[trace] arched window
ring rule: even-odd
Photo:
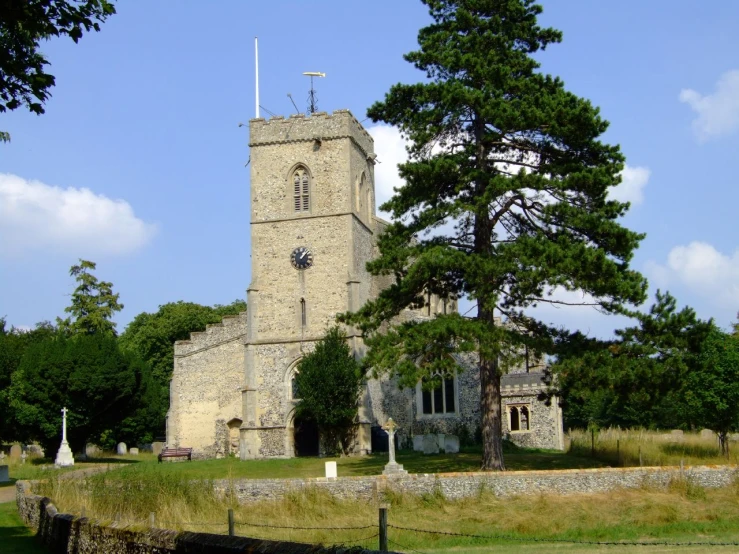
[[[292,176],[293,190],[294,212],[299,213],[310,211],[310,179],[309,174],[306,168],[302,166],[298,166],[294,171]]]
[[[520,431],[520,425],[519,412],[517,407],[514,406],[510,408],[510,431]]]
[[[531,430],[531,410],[529,404],[523,405],[519,404],[517,405],[510,405],[506,407],[508,414],[509,428],[510,432],[527,432]]]

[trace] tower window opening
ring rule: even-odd
[[[300,302],[301,316],[301,324],[304,328],[307,324],[306,303],[304,298],[301,298]]]
[[[296,169],[293,175],[293,188],[294,210],[296,213],[305,212],[309,212],[310,208],[310,180],[307,170],[301,166]]]

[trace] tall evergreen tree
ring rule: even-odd
[[[74,277],[78,284],[72,295],[71,305],[65,308],[65,312],[72,314],[73,319],[58,320],[58,324],[63,330],[76,334],[96,334],[100,333],[115,336],[116,323],[112,321],[112,317],[125,306],[119,302],[119,293],[113,293],[112,283],[99,280],[90,272],[96,269],[96,263],[80,259],[80,264],[70,267],[70,275]]]
[[[427,75],[426,82],[392,86],[384,101],[370,107],[369,118],[397,126],[409,141],[409,161],[398,168],[405,183],[383,207],[396,220],[379,239],[380,257],[367,266],[373,274],[394,275],[395,283],[353,315],[342,318],[364,330],[370,348],[366,361],[378,370],[398,373],[406,384],[448,372],[451,361],[448,351],[476,349],[479,353],[483,447],[482,469],[503,469],[500,380],[505,368],[499,356],[525,342],[535,351],[547,347],[553,331],[523,311],[529,307],[556,300],[549,295],[554,287],[589,292],[605,312],[618,312],[624,302],[640,303],[645,299],[646,280],[628,267],[632,254],[642,237],[618,224],[629,205],[608,199],[608,190],[618,184],[625,160],[617,147],[602,143],[598,138],[609,126],[590,102],[566,91],[562,80],[539,72],[534,54],[561,40],[561,32],[538,26],[537,17],[543,10],[531,0],[424,0],[434,21],[418,33],[420,48],[404,57]],[[428,293],[469,298],[476,303],[476,314],[469,318],[451,314],[420,322],[395,323],[386,331],[380,328],[407,307],[420,307]],[[509,318],[511,325],[496,324],[496,313]]]

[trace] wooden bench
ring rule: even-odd
[[[192,448],[164,448],[158,456],[158,462],[161,463],[164,458],[187,457],[188,461],[191,461]]]

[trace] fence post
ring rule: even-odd
[[[235,536],[235,532],[234,513],[233,509],[229,509],[228,512],[228,532],[229,536]]]
[[[381,504],[379,508],[379,550],[382,552],[388,552],[387,522],[387,516],[388,504]]]
[[[591,429],[591,457],[595,458],[595,431],[594,427],[592,428]]]
[[[155,526],[155,512],[150,512],[149,521],[149,526],[150,528],[154,528]]]

